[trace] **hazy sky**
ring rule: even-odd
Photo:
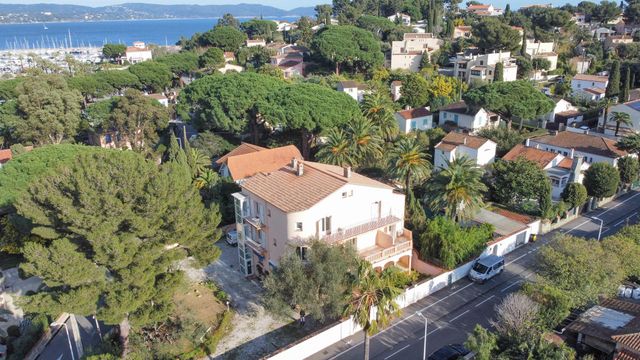
[[[9,4],[26,4],[49,3],[53,3],[72,4],[90,6],[98,6],[118,4],[129,2],[139,2],[159,4],[188,4],[211,5],[227,4],[248,3],[254,3],[273,6],[284,9],[290,9],[298,7],[309,6],[325,3],[331,3],[331,0],[263,0],[257,1],[253,0],[241,0],[237,1],[229,0],[207,0],[203,1],[193,0],[0,0],[0,3]]]

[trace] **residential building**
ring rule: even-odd
[[[438,38],[429,33],[405,33],[402,41],[393,41],[391,53],[391,70],[402,69],[416,72],[420,70],[420,66],[423,58],[425,55],[429,60],[432,53],[440,48],[444,41]]]
[[[604,98],[608,81],[608,77],[604,76],[581,74],[577,74],[571,81],[572,94],[575,96],[580,97],[587,100],[596,101],[600,100]]]
[[[152,93],[146,95],[156,100],[161,104],[166,107],[170,106],[169,105],[169,98],[163,93]]]
[[[471,4],[467,6],[466,11],[474,14],[480,16],[499,16],[503,14],[503,9],[494,8],[493,5],[477,4]]]
[[[349,168],[306,161],[293,158],[288,165],[267,173],[262,171],[240,183],[241,191],[233,194],[236,212],[236,229],[238,233],[238,254],[242,272],[246,275],[265,275],[278,266],[282,256],[294,251],[304,259],[310,239],[318,239],[329,244],[348,244],[353,246],[361,258],[370,262],[378,270],[394,265],[407,270],[411,269],[412,249],[412,233],[404,228],[404,195],[396,192],[389,186],[356,173]]]
[[[591,30],[591,36],[595,37],[597,39],[602,41],[606,39],[606,38],[615,34],[615,31],[604,27],[600,27],[595,29]]]
[[[402,13],[397,13],[395,14],[387,17],[389,20],[395,23],[398,22],[402,25],[406,26],[410,26],[411,24],[411,18],[409,15]]]
[[[401,98],[401,94],[402,82],[398,80],[391,82],[391,92],[393,101],[397,101]]]
[[[612,106],[609,110],[609,116],[615,112],[619,112],[629,114],[632,125],[621,124],[618,132],[618,136],[622,136],[640,132],[640,100],[636,100]],[[616,123],[611,121],[611,117],[605,121],[603,113],[600,117],[599,122],[600,126],[604,128],[605,135],[615,135]]]
[[[225,51],[223,57],[224,55],[224,59],[225,63],[227,63],[231,62],[235,60],[235,56],[234,52],[229,52]]]
[[[429,129],[433,127],[433,113],[426,107],[421,107],[423,108],[409,109],[401,111],[395,113],[395,117],[401,133],[407,134],[412,131]]]
[[[503,81],[515,81],[517,78],[517,69],[516,60],[512,57],[509,51],[479,55],[481,54],[476,54],[477,49],[470,49],[463,53],[458,53],[454,62],[454,76],[469,84],[476,82],[492,82],[495,75],[495,66],[498,62],[503,64]]]
[[[557,68],[558,56],[554,49],[554,42],[541,42],[526,40],[525,52],[530,59],[543,59],[549,61],[550,66],[546,71],[552,71]]]
[[[529,216],[516,213],[500,208],[494,208],[490,210],[485,208],[481,208],[472,215],[471,222],[478,224],[490,224],[493,228],[493,238],[488,242],[485,250],[479,257],[491,255],[503,256],[517,248],[529,242],[531,235],[538,234],[540,230],[540,220]]]
[[[0,150],[0,168],[2,168],[4,164],[5,164],[11,160],[12,158],[12,150],[10,149],[4,149]]]
[[[554,123],[556,120],[556,115],[562,113],[567,113],[570,111],[578,111],[578,108],[574,106],[568,101],[564,99],[553,99],[554,103],[555,103],[554,107],[551,112],[548,113],[537,118],[545,123]],[[545,125],[540,127],[545,128]]]
[[[621,21],[616,24],[615,29],[616,33],[624,35],[628,35],[633,36],[636,32],[640,30],[640,23],[626,23],[623,21]]]
[[[606,299],[599,304],[591,307],[580,315],[565,327],[565,333],[569,340],[576,344],[577,348],[590,353],[594,350],[601,354],[604,358],[616,360],[629,360],[640,359],[640,303],[636,299],[617,297]]]
[[[304,54],[309,50],[304,47],[281,43],[274,43],[267,45],[267,48],[275,50],[276,54],[271,57],[271,64],[281,69],[285,78],[290,78],[296,76],[304,76],[304,70],[306,65],[304,62]]]
[[[571,66],[576,72],[578,74],[583,74],[587,72],[589,68],[590,64],[590,62],[589,58],[581,56],[577,56],[570,59],[569,62]]]
[[[495,127],[499,125],[500,116],[496,114],[488,111],[482,108],[478,109],[475,109],[467,105],[463,100],[443,107],[439,111],[439,124],[454,124],[459,128],[474,132],[485,127]]]
[[[274,20],[274,21],[277,25],[277,31],[279,32],[290,31],[298,28],[296,24],[285,21],[280,21]]]
[[[125,56],[125,60],[131,64],[135,64],[140,62],[147,61],[152,59],[152,50],[146,46],[147,45],[143,42],[138,41],[133,43],[133,46],[126,47]]]
[[[588,24],[586,20],[586,16],[585,14],[580,12],[575,12],[577,13],[574,13],[571,20],[572,20],[579,26],[588,26]]]
[[[472,34],[472,26],[457,26],[454,28],[453,39],[464,38],[468,39],[471,38]]]
[[[342,81],[337,84],[337,91],[344,92],[351,96],[355,101],[362,102],[364,98],[364,95],[370,92],[367,85],[359,83],[355,81]]]
[[[285,61],[278,64],[277,66],[283,71],[283,75],[285,79],[289,79],[296,76],[304,76],[305,65],[303,61],[289,60],[290,61]]]
[[[226,64],[222,67],[218,69],[218,71],[224,74],[231,71],[232,72],[243,72],[245,68],[239,65],[235,65],[230,63],[224,63]]]
[[[629,35],[612,35],[607,37],[604,41],[604,44],[606,49],[612,49],[616,47],[620,44],[628,44],[633,43],[633,37]]]
[[[260,46],[264,47],[266,46],[266,42],[265,39],[247,39],[245,42],[245,46],[248,47]]]
[[[434,169],[443,169],[448,167],[447,162],[450,162],[457,158],[464,156],[474,161],[477,166],[484,166],[493,162],[496,154],[497,144],[491,140],[473,135],[454,132],[450,132],[435,146],[434,155]]]
[[[236,182],[240,182],[260,172],[269,172],[274,171],[284,166],[289,162],[291,158],[297,158],[302,159],[300,152],[295,145],[289,145],[270,149],[247,143],[243,143],[227,154],[216,161],[216,163],[219,167],[219,174],[224,177],[229,177]]]
[[[528,139],[525,145],[518,144],[501,158],[506,161],[512,161],[518,158],[524,158],[535,163],[540,169],[544,170],[552,185],[552,198],[559,201],[562,193],[568,184],[574,182],[581,183],[584,177],[583,173],[588,169],[589,164],[584,162],[581,156],[569,157],[575,153],[570,153],[568,157],[559,153],[543,150],[538,147],[530,147],[531,143]]]
[[[616,167],[619,158],[629,155],[629,153],[618,148],[615,140],[600,136],[568,131],[560,132],[556,131],[551,134],[530,138],[528,146],[537,148],[543,150],[562,154],[566,157],[573,158],[580,155],[586,163],[590,164],[598,162],[606,162]]]

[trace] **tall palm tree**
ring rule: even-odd
[[[429,156],[426,149],[413,137],[404,137],[395,143],[393,147],[389,152],[389,159],[388,157],[389,166],[394,172],[397,178],[404,180],[405,192],[409,191],[412,181],[427,178],[430,173],[430,164],[428,160]]]
[[[190,148],[189,151],[188,161],[192,171],[193,177],[196,178],[210,168],[211,164],[211,159],[203,153],[197,148]]]
[[[330,128],[326,134],[326,142],[320,149],[316,155],[316,158],[321,162],[334,165],[343,166],[354,164],[354,160],[350,141],[347,133],[340,129],[336,128]]]
[[[381,157],[383,141],[379,134],[378,128],[369,120],[364,118],[361,118],[348,125],[348,135],[352,149],[353,156],[358,160],[358,165],[362,165],[363,161],[370,159],[376,159]]]
[[[610,115],[609,120],[616,123],[615,136],[618,136],[620,125],[623,124],[627,126],[629,126],[633,125],[633,123],[631,119],[630,114],[622,112],[612,112]]]
[[[389,96],[378,90],[370,94],[366,94],[361,105],[364,116],[380,129],[380,134],[385,140],[390,141],[394,140],[398,135],[399,131],[399,127],[394,116],[393,105]]]
[[[427,187],[426,201],[434,212],[444,210],[446,216],[457,221],[467,219],[471,217],[476,209],[483,205],[483,193],[487,191],[486,185],[482,182],[483,170],[475,164],[475,162],[465,156],[452,160],[451,162],[447,161],[447,167],[439,172],[432,178]]]
[[[398,304],[394,301],[402,292],[401,288],[397,286],[398,269],[393,267],[385,269],[382,273],[375,272],[370,263],[364,260],[359,260],[357,273],[353,277],[350,286],[350,292],[347,299],[347,304],[344,311],[344,316],[353,316],[355,322],[363,328],[365,337],[364,346],[364,359],[369,360],[370,336],[376,332],[381,328],[386,326],[394,315],[398,315],[400,311]],[[377,309],[375,319],[370,316],[373,308]]]
[[[603,111],[603,119],[602,128],[606,127],[606,122],[608,121],[609,115],[609,111],[610,107],[614,104],[614,100],[611,98],[605,98],[603,99],[597,103],[597,107]]]
[[[194,186],[198,189],[202,190],[203,189],[209,190],[213,188],[218,182],[219,178],[218,174],[211,169],[207,169],[201,173],[194,181]]]

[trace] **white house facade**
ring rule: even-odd
[[[395,113],[395,117],[401,133],[406,134],[412,131],[432,129],[433,125],[433,115],[426,106],[421,108],[404,110]]]
[[[455,159],[464,156],[474,161],[477,166],[484,166],[493,162],[496,154],[497,144],[489,139],[462,133],[450,132],[435,146],[434,155],[434,168],[438,170],[447,168],[449,163]]]

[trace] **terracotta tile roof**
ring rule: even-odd
[[[302,211],[310,208],[348,183],[391,190],[394,190],[389,186],[353,172],[349,178],[345,178],[342,167],[306,161],[300,161],[303,166],[303,174],[299,176],[289,164],[271,172],[260,172],[249,178],[241,184],[242,188],[252,193],[286,213]]]
[[[140,48],[132,46],[130,46],[126,48],[126,52],[137,52],[150,51],[150,49],[148,47]]]
[[[168,99],[164,94],[158,93],[152,93],[147,95],[150,97],[159,100],[164,100]]]
[[[469,5],[467,8],[467,10],[473,10],[488,9],[489,7],[489,5],[479,4],[472,4],[474,5]]]
[[[505,209],[499,208],[493,208],[492,211],[505,217],[510,219],[524,224],[528,224],[536,220],[535,218],[527,215],[514,212]]]
[[[573,117],[578,116],[582,114],[582,112],[578,110],[568,110],[562,112],[556,113],[556,116],[569,117]]]
[[[600,95],[605,93],[606,91],[605,89],[597,88],[586,88],[588,89],[584,89],[584,91],[597,95]]]
[[[609,298],[602,301],[600,305],[594,306],[581,315],[574,321],[569,324],[565,329],[577,333],[582,333],[588,336],[592,336],[602,341],[622,344],[627,350],[640,351],[640,303],[632,299]],[[619,326],[614,327],[603,325],[599,318],[614,317],[619,321],[623,320]],[[610,315],[606,314],[610,311]]]
[[[612,339],[618,343],[629,349],[640,351],[640,333],[630,333],[632,334],[616,335],[612,336]]]
[[[12,153],[11,149],[2,149],[4,150],[0,150],[0,164],[3,164],[7,162],[12,159]]]
[[[558,132],[558,135],[547,135],[531,138],[531,141],[567,149],[574,149],[580,152],[603,156],[611,158],[616,158],[628,155],[627,152],[616,147],[616,141],[606,138],[598,136],[572,132],[568,131]]]
[[[573,80],[579,80],[597,82],[607,82],[609,77],[605,76],[589,75],[585,74],[578,74],[573,77]]]
[[[228,157],[227,162],[227,166],[234,181],[245,179],[261,172],[269,172],[274,171],[290,163],[293,158],[302,159],[302,155],[295,145],[291,145],[258,151],[245,154]]]
[[[472,30],[472,26],[456,26],[455,28],[456,30],[465,31],[470,31]]]
[[[463,145],[470,148],[478,149],[483,145],[491,140],[484,138],[476,136],[454,132],[450,132],[443,138],[441,142],[436,145],[435,148],[447,150],[451,150],[460,145]]]
[[[235,54],[232,52],[224,52],[224,58],[231,58],[231,59],[235,58]]]
[[[614,355],[613,360],[640,360],[640,355],[634,353],[630,351],[623,349],[622,350]]]
[[[285,69],[293,67],[298,65],[302,63],[302,61],[291,60],[287,60],[279,64],[278,67]]]
[[[465,102],[464,101],[460,101],[460,102],[453,103],[443,107],[438,110],[441,112],[445,111],[448,112],[468,115],[476,115],[479,110],[474,112],[469,108],[467,106]]]
[[[434,38],[433,34],[431,33],[405,33],[403,36],[404,39],[429,39]]]
[[[348,81],[340,81],[339,83],[342,87],[343,88],[357,88],[361,85],[358,82],[350,80],[346,80]]]
[[[242,142],[241,145],[232,150],[228,153],[217,160],[216,163],[219,165],[226,164],[228,158],[234,156],[241,155],[245,154],[260,151],[268,149],[257,145]]]
[[[565,158],[559,162],[557,166],[562,168],[571,169],[572,169],[573,165],[573,159],[569,158]]]
[[[399,115],[406,120],[422,117],[424,117],[432,115],[432,111],[431,113],[426,107],[421,107],[423,108],[410,109],[397,112],[398,116]]]
[[[396,80],[392,82],[391,85],[392,86],[400,86],[402,85],[402,81]]]
[[[533,147],[529,147],[519,144],[512,148],[509,152],[503,156],[502,160],[511,161],[518,159],[516,158],[522,157],[535,163],[541,168],[547,167],[558,155],[558,154],[548,151],[541,150]]]

